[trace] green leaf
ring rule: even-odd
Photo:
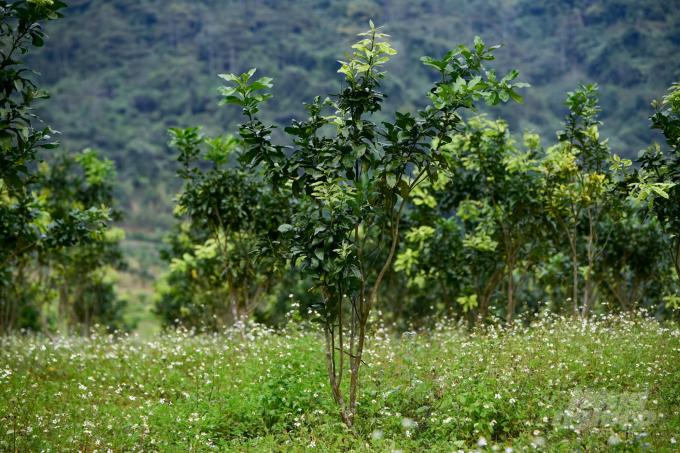
[[[10,149],[11,149],[13,142],[12,135],[5,131],[0,131],[0,150],[4,152],[6,152]]]
[[[282,233],[285,233],[293,229],[293,226],[289,224],[283,224],[278,227],[278,231]]]
[[[515,79],[519,73],[517,70],[512,70],[505,78],[506,81],[511,81]]]
[[[474,88],[481,80],[481,76],[476,76],[468,83],[468,87],[471,89],[475,89]]]
[[[523,100],[521,96],[517,94],[511,89],[509,92],[507,92],[512,99],[521,104],[523,104]]]
[[[408,184],[403,178],[401,181],[400,179],[398,186],[400,190],[400,194],[402,198],[406,198],[408,196],[410,189]]]
[[[478,55],[482,53],[484,49],[484,44],[482,40],[479,36],[474,37],[475,49]]]
[[[393,188],[396,184],[396,177],[395,175],[390,173],[391,174],[387,174],[386,179],[387,185],[391,188]]]
[[[8,181],[10,186],[13,187],[18,188],[22,186],[22,182],[18,175],[17,176],[15,173],[5,174],[5,180]]]
[[[466,46],[462,45],[457,45],[457,46],[461,51],[461,52],[466,58],[470,58],[472,55],[472,54]]]
[[[270,88],[274,85],[271,84],[272,78],[264,77],[255,82],[252,83],[250,87],[251,91],[256,91],[265,88]]]
[[[363,144],[355,147],[353,144],[353,148],[354,156],[358,159],[360,159],[365,153],[367,149],[366,145]]]
[[[232,74],[218,74],[219,77],[231,82],[239,83],[240,81],[240,79]]]
[[[350,154],[346,155],[342,158],[342,163],[345,168],[351,168],[353,167],[356,160],[354,156]]]
[[[44,44],[44,40],[39,35],[34,33],[35,34],[31,34],[32,40],[32,45],[36,47],[42,47]]]
[[[444,57],[443,61],[448,63],[453,57],[461,53],[462,50],[458,48],[458,49],[451,50],[451,51],[447,53],[448,54]]]
[[[232,104],[244,105],[244,101],[242,99],[235,96],[226,96],[225,98],[220,101],[219,105]]]
[[[222,86],[217,89],[221,94],[225,96],[229,96],[233,94],[236,90],[236,87],[232,87]]]

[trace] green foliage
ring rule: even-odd
[[[597,85],[583,86],[568,95],[567,103],[571,111],[562,125],[565,129],[557,133],[560,143],[549,149],[543,166],[546,180],[546,209],[556,221],[559,229],[566,237],[571,250],[573,278],[573,310],[578,313],[579,275],[580,249],[585,249],[585,266],[581,314],[584,318],[592,308],[594,301],[593,297],[592,276],[594,264],[606,244],[614,223],[609,223],[609,229],[601,229],[606,216],[615,221],[619,217],[620,202],[611,193],[615,185],[614,174],[608,170],[606,165],[609,160],[609,148],[606,140],[600,141],[598,127],[601,123],[597,118],[598,107],[597,100],[599,95]]]
[[[174,234],[168,237],[170,248],[162,254],[169,267],[161,282],[157,284],[158,295],[156,309],[166,326],[179,322],[192,326],[200,325],[215,330],[242,322],[269,296],[271,289],[281,280],[281,270],[272,259],[264,258],[257,260],[251,255],[261,241],[279,242],[280,233],[275,229],[286,219],[291,209],[290,194],[285,191],[275,193],[261,181],[257,173],[243,166],[236,168],[228,167],[229,156],[240,151],[243,142],[231,136],[206,139],[198,129],[170,129],[171,145],[179,149],[180,168],[177,174],[186,181],[183,190],[177,197],[176,215],[187,220],[175,226]]]
[[[248,83],[255,70],[241,76],[220,76],[236,85],[219,88],[224,96],[223,104],[232,103],[240,105],[248,121],[240,126],[239,132],[247,148],[243,161],[254,166],[261,165],[274,190],[290,185],[294,195],[301,200],[298,210],[278,230],[289,242],[285,244],[269,244],[259,250],[261,255],[274,255],[298,267],[302,278],[310,278],[321,293],[324,303],[316,308],[323,314],[317,321],[324,327],[330,383],[345,424],[351,428],[356,414],[356,391],[367,322],[382,280],[392,263],[399,237],[399,227],[404,207],[412,191],[425,180],[433,184],[438,180],[440,171],[450,165],[440,149],[452,140],[450,135],[461,121],[459,110],[475,110],[474,104],[482,99],[493,105],[511,98],[521,102],[514,89],[528,84],[510,83],[519,74],[515,71],[498,81],[494,71],[484,69],[483,62],[493,60],[492,52],[501,46],[487,48],[479,37],[475,38],[474,53],[461,44],[439,60],[423,56],[424,64],[436,69],[440,77],[427,95],[432,104],[418,111],[418,117],[398,112],[394,122],[381,121],[381,128],[371,117],[380,111],[386,95],[379,90],[385,75],[381,68],[396,52],[387,41],[388,37],[370,22],[370,30],[358,35],[364,37],[352,47],[355,51],[340,63],[345,85],[341,92],[323,101],[318,97],[306,106],[309,118],[302,122],[295,120],[283,131],[293,137],[294,150],[287,156],[284,146],[271,144],[272,126],[265,126],[256,116],[260,104],[272,96],[253,92],[272,86],[269,77]],[[349,361],[351,372],[348,408],[344,401],[341,388],[345,351],[343,343],[343,304],[347,298],[349,302]],[[336,126],[335,136],[327,137],[322,129],[327,125]],[[324,107],[333,107],[335,116],[321,116]],[[386,258],[379,255],[383,248],[390,251]],[[336,334],[340,358],[336,364]]]
[[[112,236],[104,222],[120,219],[120,212],[111,210],[114,172],[111,160],[98,160],[96,153],[87,150],[76,158],[58,157],[54,169],[43,168],[31,176],[29,166],[41,158],[37,154],[39,149],[55,149],[59,142],[47,142],[54,132],[48,127],[36,129],[40,120],[33,112],[32,101],[49,97],[49,93],[38,88],[27,75],[31,72],[17,56],[27,54],[31,46],[42,47],[45,37],[40,22],[65,17],[58,11],[67,5],[59,1],[37,0],[33,1],[0,2],[0,175],[0,332],[8,336],[13,328],[26,327],[37,328],[37,312],[43,329],[49,336],[51,327],[41,305],[49,305],[56,297],[55,291],[59,287],[59,296],[57,328],[61,327],[63,316],[71,334],[78,325],[85,334],[96,321],[122,326],[118,318],[120,310],[108,272],[102,270],[104,266],[122,262],[122,256],[116,247],[120,238]],[[74,172],[73,167],[77,162],[84,173]]]
[[[505,121],[489,121],[483,116],[472,118],[460,127],[461,133],[452,137],[452,141],[443,148],[448,154],[449,165],[446,177],[441,177],[436,186],[420,185],[409,214],[410,232],[406,234],[407,249],[399,254],[399,258],[412,254],[407,272],[421,281],[423,287],[427,278],[441,287],[447,307],[452,308],[451,299],[458,300],[464,313],[471,312],[473,320],[485,320],[491,301],[503,279],[503,273],[507,275],[508,304],[505,319],[510,324],[514,310],[514,300],[521,285],[532,267],[539,261],[551,229],[545,218],[542,203],[543,199],[542,174],[539,169],[540,157],[538,146],[540,139],[535,135],[527,133],[525,143],[528,148],[525,152],[517,149]],[[432,234],[425,237],[417,233],[436,224]],[[413,271],[417,264],[420,273]]]
[[[77,155],[60,154],[51,159],[50,165],[43,163],[18,192],[24,194],[20,198],[8,195],[0,205],[3,218],[1,257],[4,261],[0,276],[0,296],[3,334],[9,334],[13,328],[39,329],[49,336],[56,330],[71,334],[78,332],[85,336],[95,324],[106,325],[112,330],[128,328],[122,318],[123,303],[117,297],[114,285],[117,279],[116,269],[124,268],[124,259],[119,244],[124,237],[124,231],[106,225],[105,221],[121,219],[122,213],[114,208],[113,184],[116,174],[111,161],[98,159],[98,153],[88,149]],[[40,314],[29,324],[17,324],[25,311]]]
[[[678,288],[672,278],[673,273],[671,260],[667,258],[667,246],[662,229],[654,219],[646,222],[639,214],[640,204],[628,203],[622,211],[622,218],[611,227],[611,235],[596,266],[597,279],[600,283],[599,288],[611,303],[619,306],[621,310],[630,312],[639,307],[644,307],[653,312],[672,310],[675,304],[661,303],[665,296],[676,292]],[[606,223],[612,223],[609,218]]]
[[[39,148],[52,149],[58,146],[58,142],[47,143],[55,132],[50,128],[36,129],[40,120],[32,111],[31,103],[37,99],[47,99],[51,95],[45,90],[39,89],[27,74],[35,71],[26,67],[18,57],[27,53],[31,47],[42,47],[46,36],[42,30],[41,22],[65,17],[57,11],[67,6],[63,2],[50,0],[0,2],[0,178],[6,187],[16,190],[22,186],[22,175],[29,175],[28,165],[37,159],[36,154]]]
[[[646,151],[641,151],[638,161],[641,165],[639,170],[630,174],[620,186],[625,193],[647,203],[647,216],[656,218],[668,237],[669,246],[676,273],[680,278],[680,85],[676,83],[669,88],[670,93],[661,99],[657,99],[652,105],[656,110],[654,115],[650,117],[651,123],[650,128],[660,130],[666,139],[666,143],[670,148],[664,154],[659,144],[655,143]],[[626,163],[620,164],[615,162],[615,166],[624,168]]]

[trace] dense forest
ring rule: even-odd
[[[492,116],[505,118],[517,138],[527,129],[540,134],[547,146],[556,142],[555,132],[566,113],[563,95],[580,83],[601,85],[602,129],[615,153],[632,159],[657,136],[646,127],[650,101],[659,97],[680,72],[680,60],[669,57],[680,42],[680,5],[676,2],[640,0],[567,1],[547,0],[439,0],[435,1],[377,0],[328,1],[282,0],[233,1],[75,0],[69,3],[65,19],[46,25],[50,45],[29,54],[26,62],[41,73],[40,86],[52,92],[52,99],[39,107],[43,120],[61,133],[62,146],[74,152],[91,146],[116,163],[120,179],[115,192],[128,214],[125,221],[132,231],[163,231],[171,225],[172,198],[181,184],[172,177],[176,168],[174,155],[167,145],[167,128],[203,126],[208,135],[235,132],[240,112],[218,108],[219,95],[215,89],[218,73],[241,73],[253,67],[275,80],[278,89],[262,120],[282,126],[305,115],[302,102],[310,102],[314,96],[337,92],[341,82],[335,76],[341,49],[349,46],[368,19],[384,26],[397,53],[391,61],[384,87],[389,96],[384,111],[410,111],[424,106],[423,94],[435,76],[417,62],[420,55],[445,54],[454,43],[470,42],[477,34],[490,43],[506,43],[507,47],[497,52],[496,68],[501,72],[516,68],[533,88],[524,96],[525,105],[506,105],[493,111]]]

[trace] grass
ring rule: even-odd
[[[512,329],[492,328],[469,331],[444,320],[432,330],[396,337],[376,319],[369,340],[363,368],[357,438],[343,428],[328,388],[321,335],[310,325],[292,322],[282,332],[251,325],[244,339],[237,331],[213,335],[182,329],[145,341],[136,336],[63,339],[53,344],[41,337],[12,337],[5,340],[0,355],[0,451],[41,452],[177,452],[200,451],[256,452],[345,451],[408,452],[495,451],[678,451],[680,443],[680,331],[676,325],[663,326],[641,314],[635,318],[606,315],[585,323],[544,313],[530,322],[520,320]]]
[[[152,282],[162,274],[163,264],[159,258],[159,251],[162,244],[160,240],[150,240],[142,238],[138,239],[125,239],[121,245],[126,257],[128,267],[127,271],[120,271],[117,289],[120,297],[128,301],[124,314],[124,318],[129,326],[143,339],[151,339],[162,330],[158,317],[154,315],[154,293]],[[132,232],[132,236],[138,236],[139,233]]]

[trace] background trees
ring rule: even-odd
[[[499,274],[503,268],[506,273],[506,285],[507,305],[506,322],[510,325],[515,308],[517,294],[528,273],[539,258],[538,253],[551,228],[544,216],[541,173],[539,169],[539,151],[540,137],[526,132],[524,143],[526,151],[517,150],[507,125],[502,119],[494,122],[476,116],[467,122],[464,133],[454,138],[453,142],[447,146],[453,166],[447,199],[455,204],[458,199],[458,210],[463,221],[475,226],[475,230],[466,232],[466,240],[462,243],[473,253],[492,252],[493,270],[482,291],[478,291],[478,300],[481,304],[482,320],[486,317],[486,308],[501,278]],[[470,203],[477,204],[474,209]]]
[[[289,190],[275,192],[264,184],[256,172],[246,166],[228,167],[230,156],[235,153],[239,158],[243,143],[232,136],[211,139],[203,137],[198,128],[188,129],[170,129],[172,145],[178,148],[181,167],[177,174],[186,181],[182,191],[177,197],[176,214],[184,221],[175,227],[174,234],[169,237],[170,249],[164,252],[163,258],[170,263],[169,271],[159,286],[157,309],[166,324],[173,325],[178,319],[188,325],[202,325],[215,330],[241,323],[260,306],[283,276],[283,267],[267,256],[256,260],[253,256],[260,242],[266,240],[276,242],[281,234],[276,230],[290,215],[292,205]]]
[[[546,176],[546,199],[547,209],[554,218],[568,241],[572,256],[573,290],[572,300],[574,311],[578,311],[580,261],[579,256],[582,250],[585,255],[583,295],[581,314],[586,317],[593,304],[592,294],[595,289],[592,285],[592,276],[594,264],[608,241],[613,222],[609,230],[601,229],[605,215],[615,221],[618,214],[617,197],[611,196],[614,181],[607,169],[610,157],[607,140],[601,141],[599,137],[597,114],[599,107],[597,103],[598,94],[596,85],[581,86],[574,92],[569,92],[566,104],[570,109],[570,113],[563,125],[565,129],[557,133],[560,143],[549,150],[544,165]]]
[[[59,11],[67,5],[58,1],[17,1],[12,3],[0,2],[0,147],[0,294],[0,331],[2,336],[9,335],[15,328],[42,328],[49,336],[52,329],[67,328],[71,334],[77,326],[85,334],[91,325],[100,320],[114,328],[123,324],[119,322],[120,306],[113,295],[113,280],[105,266],[121,266],[122,256],[117,247],[122,231],[108,230],[105,221],[120,219],[119,211],[111,211],[114,173],[111,160],[99,161],[95,153],[87,151],[76,157],[61,157],[54,159],[54,167],[45,166],[35,173],[35,161],[43,160],[37,154],[39,149],[55,149],[59,143],[49,141],[54,133],[50,128],[40,126],[41,121],[33,112],[32,101],[49,98],[49,93],[38,88],[27,74],[34,71],[27,68],[18,56],[27,53],[31,46],[42,47],[46,36],[41,30],[41,22],[64,17]],[[58,286],[59,302],[55,308],[57,321],[53,322],[43,309],[57,298],[55,291]]]
[[[218,108],[213,87],[215,73],[243,73],[251,68],[250,62],[258,58],[258,71],[275,79],[280,90],[261,116],[264,123],[286,127],[292,118],[301,118],[305,113],[298,100],[338,91],[334,74],[337,69],[335,47],[353,45],[355,35],[369,19],[386,26],[401,54],[393,58],[385,90],[391,94],[384,111],[414,111],[427,105],[421,94],[427,91],[433,78],[428,68],[418,66],[419,55],[444,55],[452,42],[471,42],[476,34],[491,42],[508,42],[508,50],[497,55],[497,67],[507,73],[521,60],[523,79],[534,87],[525,100],[525,107],[510,104],[495,108],[493,115],[504,117],[519,141],[525,128],[540,135],[546,148],[556,143],[555,126],[565,115],[561,106],[565,92],[574,90],[578,82],[598,81],[603,88],[600,102],[603,112],[601,132],[620,155],[631,159],[659,136],[645,126],[649,100],[658,96],[677,76],[680,63],[668,58],[680,42],[678,27],[680,8],[676,2],[654,2],[647,0],[610,0],[558,2],[543,0],[442,0],[416,3],[405,0],[292,0],[247,2],[234,0],[173,0],[160,9],[156,0],[73,0],[64,19],[52,21],[44,31],[53,39],[45,48],[22,59],[41,72],[39,86],[54,93],[49,103],[41,102],[41,117],[64,134],[59,138],[71,151],[94,147],[116,162],[121,181],[116,193],[127,213],[126,224],[136,237],[160,239],[173,225],[172,198],[182,184],[171,176],[175,173],[174,154],[166,144],[167,128],[201,124],[209,137],[234,130],[240,120],[238,111]]]
[[[105,221],[121,218],[122,212],[106,207],[116,204],[111,192],[116,173],[110,160],[99,160],[96,151],[86,150],[78,155],[63,153],[52,156],[49,163],[43,163],[36,172],[24,181],[20,189],[5,197],[0,204],[3,226],[0,232],[4,241],[5,264],[0,275],[0,307],[2,311],[1,325],[6,336],[15,328],[41,330],[51,337],[58,329],[63,334],[87,335],[96,323],[113,330],[124,330],[129,327],[123,317],[124,302],[116,294],[117,271],[125,267],[125,259],[119,245],[124,236],[122,229],[107,226]]]

